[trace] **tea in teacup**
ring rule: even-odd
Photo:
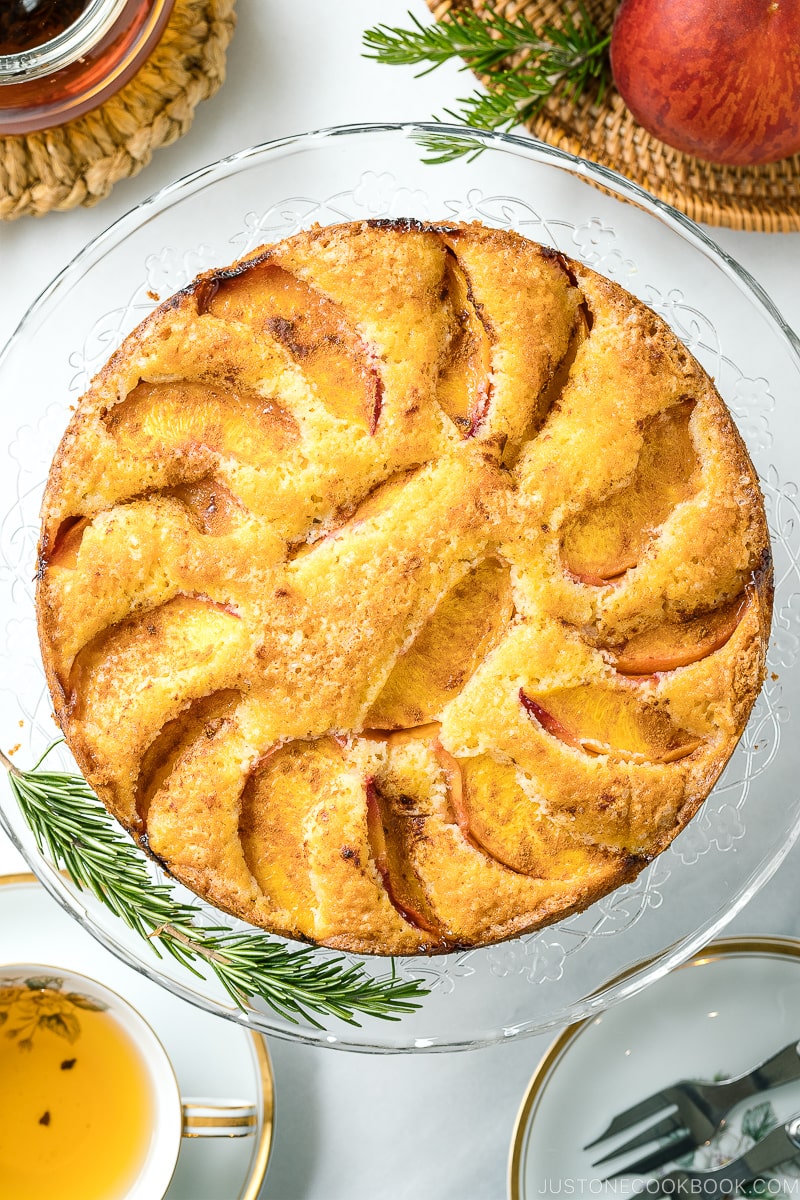
[[[80,985],[55,975],[0,979],[0,1200],[113,1200],[127,1196],[149,1153],[154,1119],[154,1099],[150,1072],[133,1038],[99,996],[72,990]]]

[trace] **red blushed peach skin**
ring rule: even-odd
[[[384,887],[391,903],[404,919],[419,929],[437,936],[441,931],[421,886],[409,862],[404,839],[396,827],[399,823],[390,805],[381,795],[372,778],[367,778],[366,783],[366,811],[368,835],[372,856]]]
[[[689,427],[694,401],[688,398],[644,422],[643,441],[637,466],[629,484],[579,518],[567,529],[562,544],[562,558],[566,571],[581,583],[599,586],[612,582],[637,565],[654,533],[679,503],[688,499],[694,493],[697,459]]]
[[[458,760],[445,750],[436,736],[432,744],[432,748],[437,761],[441,767],[444,775],[448,793],[448,798],[457,822],[464,836],[472,845],[481,850],[486,850],[473,835],[470,825],[469,813],[465,803],[462,773]]]
[[[49,566],[68,569],[75,569],[81,544],[85,531],[91,523],[87,517],[68,520],[63,522],[55,541],[52,552],[47,560]]]
[[[441,367],[437,387],[437,399],[443,410],[458,427],[465,438],[473,437],[486,418],[491,401],[492,341],[474,298],[469,277],[451,248],[447,255],[445,281],[448,299],[453,312],[453,330],[445,361]]]
[[[484,840],[476,830],[474,818],[467,800],[462,763],[443,748],[437,737],[432,746],[433,752],[444,774],[450,804],[460,830],[465,839],[475,849],[511,870],[522,874],[526,873],[520,867],[517,854],[504,852],[504,848],[494,844],[495,839]]]
[[[797,33],[800,26],[800,2],[796,0],[625,0],[617,9],[609,54],[616,87],[637,122],[658,139],[683,152],[714,163],[749,165],[775,162],[800,152],[800,58]]]
[[[740,596],[733,601],[711,612],[698,615],[683,622],[666,623],[632,638],[618,651],[610,650],[615,668],[621,674],[632,676],[647,676],[676,669],[697,662],[724,646],[737,628],[748,602],[748,598]]]
[[[520,688],[520,701],[528,715],[548,733],[569,746],[590,755],[606,755],[623,761],[670,763],[686,757],[701,746],[703,742],[676,726],[664,712],[651,706],[645,706],[641,697],[592,685],[562,689],[549,693],[539,701],[529,696]]]
[[[484,754],[458,760],[446,751],[437,740],[431,747],[444,775],[452,810],[463,836],[475,849],[517,874],[539,879],[588,878],[598,869],[605,868],[618,856],[572,837],[563,826],[551,820],[536,801],[532,800],[522,788],[515,765]]]

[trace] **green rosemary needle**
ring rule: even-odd
[[[420,76],[453,59],[462,58],[464,66],[487,78],[488,95],[477,91],[459,100],[460,109],[445,109],[445,115],[457,123],[487,130],[508,130],[531,119],[551,95],[561,94],[573,100],[596,83],[598,100],[602,99],[609,78],[608,53],[610,35],[600,31],[580,4],[578,18],[566,14],[560,25],[546,24],[538,29],[521,14],[512,19],[503,16],[489,3],[481,16],[471,8],[453,8],[436,24],[426,25],[409,12],[412,28],[406,29],[380,25],[364,32],[364,56],[389,65],[423,65]],[[449,136],[446,132],[421,135],[421,140],[432,153],[429,162],[449,161],[466,154],[472,159],[483,149],[482,142]]]
[[[126,838],[81,776],[41,769],[42,758],[31,771],[21,771],[0,750],[0,761],[7,771],[12,790],[39,849],[58,867],[66,870],[77,888],[91,891],[112,912],[148,942],[160,957],[159,946],[201,979],[203,966],[215,975],[236,1005],[245,1010],[250,997],[259,997],[276,1013],[295,1024],[301,1018],[322,1030],[319,1017],[335,1017],[357,1026],[356,1014],[395,1021],[419,1008],[426,990],[421,980],[403,980],[394,972],[375,979],[359,965],[348,964],[341,956],[321,958],[312,947],[291,950],[263,932],[234,932],[225,926],[205,923],[200,906],[175,899],[171,885],[153,882],[143,854]]]

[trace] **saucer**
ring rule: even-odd
[[[508,1185],[510,1200],[532,1200],[544,1196],[632,1195],[631,1178],[601,1184],[601,1177],[619,1168],[616,1162],[592,1168],[591,1161],[632,1135],[619,1135],[604,1148],[586,1151],[582,1147],[602,1134],[612,1116],[662,1087],[684,1078],[716,1079],[742,1074],[800,1036],[800,941],[788,938],[720,939],[683,966],[603,1014],[567,1028],[550,1047],[533,1075],[519,1112],[511,1144]],[[738,1105],[724,1134],[694,1155],[693,1166],[705,1169],[737,1156],[774,1126],[800,1111],[800,1080]],[[796,1193],[800,1184],[800,1168],[788,1164],[778,1177]]]
[[[254,1138],[183,1139],[176,1172],[164,1200],[257,1200],[265,1176],[271,1145],[273,1122],[273,1076],[264,1038],[185,1003],[143,977],[107,952],[51,899],[32,874],[0,876],[0,963],[39,962],[89,975],[120,994],[142,1013],[169,1053],[183,1096],[251,1099],[257,1105],[258,1123]]]

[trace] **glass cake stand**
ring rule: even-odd
[[[800,383],[800,344],[758,284],[693,223],[613,172],[525,138],[449,129],[450,135],[484,143],[477,161],[427,166],[418,138],[428,125],[341,126],[248,149],[196,172],[144,201],[83,249],[31,307],[0,358],[0,391],[9,399],[0,412],[0,732],[4,745],[21,742],[15,761],[28,767],[55,735],[35,631],[33,578],[40,498],[50,461],[76,399],[119,342],[155,305],[206,268],[224,263],[309,225],[388,216],[472,220],[508,228],[560,249],[615,280],[659,312],[711,374],[734,415],[762,479],[775,558],[775,613],[767,680],[740,745],[711,796],[683,834],[636,879],[579,914],[535,934],[483,949],[397,962],[401,974],[424,979],[431,990],[418,1013],[393,1024],[367,1018],[358,1030],[333,1020],[324,1031],[278,1018],[259,1004],[239,1013],[215,981],[197,979],[126,929],[107,909],[71,884],[38,852],[6,783],[0,783],[0,820],[50,893],[105,946],[145,975],[204,1008],[278,1037],[371,1052],[434,1051],[475,1047],[535,1033],[591,1015],[636,992],[689,957],[723,928],[780,864],[800,832],[800,738],[783,736],[800,689],[800,508],[796,481]],[[365,958],[367,971],[385,974],[387,960]]]

